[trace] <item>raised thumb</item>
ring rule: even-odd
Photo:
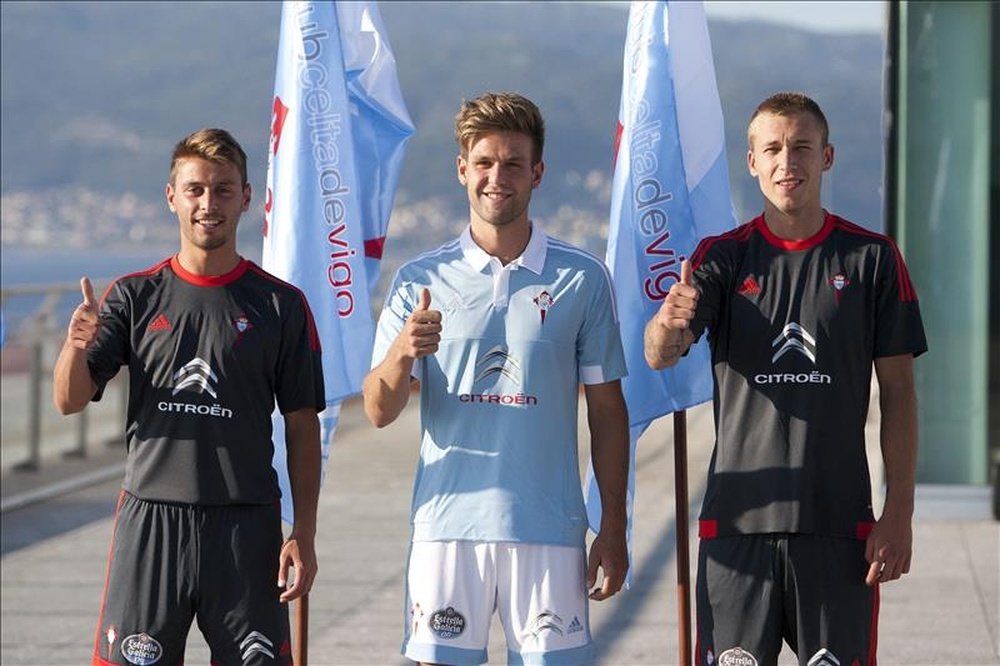
[[[92,307],[95,303],[93,288],[91,282],[87,277],[83,277],[80,281],[81,291],[83,299],[83,304],[88,307]]]
[[[681,268],[680,283],[686,285],[692,285],[692,272],[691,268],[690,261],[686,259],[684,259],[681,264]]]
[[[427,310],[430,308],[431,300],[431,294],[427,288],[423,288],[420,295],[420,299],[416,310]]]

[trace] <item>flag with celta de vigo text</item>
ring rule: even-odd
[[[708,344],[703,338],[674,368],[654,372],[645,362],[643,344],[644,326],[655,315],[671,286],[680,279],[681,260],[690,257],[700,239],[736,227],[730,193],[724,139],[723,117],[717,88],[707,23],[702,2],[683,1],[631,2],[624,51],[624,69],[616,140],[609,236],[606,261],[613,275],[628,372],[622,383],[630,419],[629,534],[634,493],[636,441],[654,419],[712,399],[712,381]],[[588,474],[587,504],[590,525],[596,532],[600,525],[600,499],[591,469]]]
[[[320,414],[324,473],[342,400],[360,392],[362,380],[368,371],[375,332],[370,298],[376,286],[389,219],[407,141],[414,131],[397,79],[395,61],[375,2],[283,2],[282,9],[270,132],[262,262],[265,269],[303,291],[311,307],[322,346],[327,409]],[[282,488],[282,519],[294,523],[282,417],[274,412],[274,465]]]

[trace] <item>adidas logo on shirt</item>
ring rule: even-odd
[[[164,331],[168,331],[172,329],[172,326],[164,314],[160,313],[147,327],[147,331],[151,332]]]

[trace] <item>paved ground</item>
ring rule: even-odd
[[[345,407],[321,498],[319,544],[321,572],[310,598],[310,662],[316,666],[404,664],[398,652],[401,633],[403,564],[408,534],[408,506],[416,453],[417,412],[409,408],[396,424],[379,431],[367,425],[356,402]],[[2,513],[0,662],[6,666],[80,665],[89,661],[109,541],[117,479]],[[1000,619],[998,584],[1000,529],[978,509],[940,494],[918,506],[912,574],[883,588],[880,628],[880,664],[997,666]],[[633,589],[592,607],[592,622],[600,665],[676,664],[678,639],[675,561],[674,485],[671,418],[656,422],[639,444]],[[84,462],[53,459],[38,472],[3,472],[2,492],[5,505],[50,483],[120,462],[120,448],[103,446]],[[691,515],[696,516],[710,447],[711,411],[704,406],[688,412]],[[208,664],[208,653],[196,629],[189,642],[187,664]],[[502,634],[494,631],[490,649],[491,663],[504,663]],[[779,664],[794,664],[794,657],[786,651]]]

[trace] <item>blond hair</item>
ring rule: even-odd
[[[805,114],[813,116],[820,125],[822,136],[822,144],[827,146],[829,138],[829,128],[827,120],[823,112],[817,103],[805,94],[798,92],[784,91],[772,95],[760,103],[752,115],[748,124],[748,144],[752,150],[751,128],[755,119],[762,114],[768,113],[781,116],[787,116]]]
[[[189,135],[176,144],[172,156],[170,171],[170,183],[173,184],[178,163],[182,160],[188,158],[199,158],[218,163],[228,163],[236,167],[240,174],[242,180],[241,185],[247,185],[247,158],[246,154],[240,145],[227,130],[215,128],[202,128]]]
[[[540,111],[534,103],[520,94],[508,92],[494,93],[490,92],[470,100],[464,100],[455,119],[455,138],[463,156],[467,156],[470,149],[483,135],[493,132],[511,131],[525,134],[532,140],[533,148],[532,162],[537,164],[542,158],[544,143],[544,121]]]

